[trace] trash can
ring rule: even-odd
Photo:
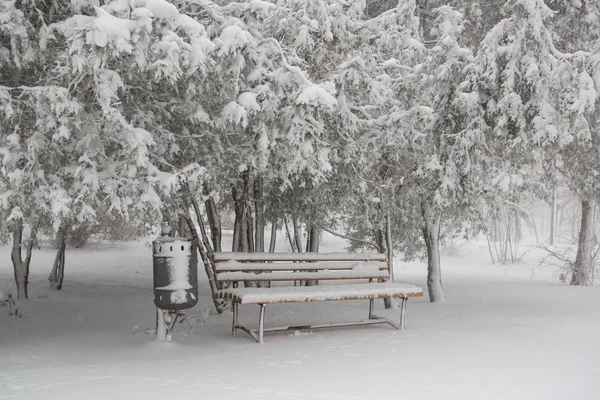
[[[192,241],[185,238],[174,238],[166,236],[156,239],[153,243],[153,267],[154,289],[154,303],[159,309],[176,311],[187,309],[196,305],[198,294],[198,277],[197,266],[198,262],[197,251]]]

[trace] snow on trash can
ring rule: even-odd
[[[197,252],[191,240],[183,238],[162,237],[153,241],[153,267],[154,289],[154,303],[159,309],[176,311],[190,308],[197,304],[198,293]]]

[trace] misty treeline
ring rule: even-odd
[[[319,236],[325,231],[350,239],[354,250],[376,251],[405,258],[426,258],[430,301],[444,301],[439,245],[443,239],[493,231],[487,222],[528,195],[551,201],[555,187],[567,187],[578,196],[582,211],[579,248],[570,279],[571,284],[590,284],[591,223],[598,191],[599,151],[597,91],[600,87],[599,4],[594,0],[492,0],[476,2],[468,0],[280,0],[274,1],[130,0],[0,0],[0,238],[11,245],[18,297],[26,299],[29,265],[41,234],[55,238],[57,254],[49,279],[53,288],[60,289],[64,280],[66,242],[100,223],[144,232],[166,222],[182,234],[194,236],[213,291],[219,288],[210,275],[212,251],[273,251],[276,235],[283,235],[293,252],[319,251]],[[222,217],[234,214],[233,249],[222,249]]]

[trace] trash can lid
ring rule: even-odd
[[[162,236],[164,237],[160,237],[154,240],[154,242],[170,242],[181,241],[188,242],[193,240],[189,238],[179,237],[166,237]]]

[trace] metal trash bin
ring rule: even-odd
[[[185,238],[174,238],[166,236],[156,239],[153,243],[153,257],[154,303],[159,309],[176,311],[190,308],[196,305],[198,298],[198,277],[197,266],[198,262],[197,251],[192,241]]]

